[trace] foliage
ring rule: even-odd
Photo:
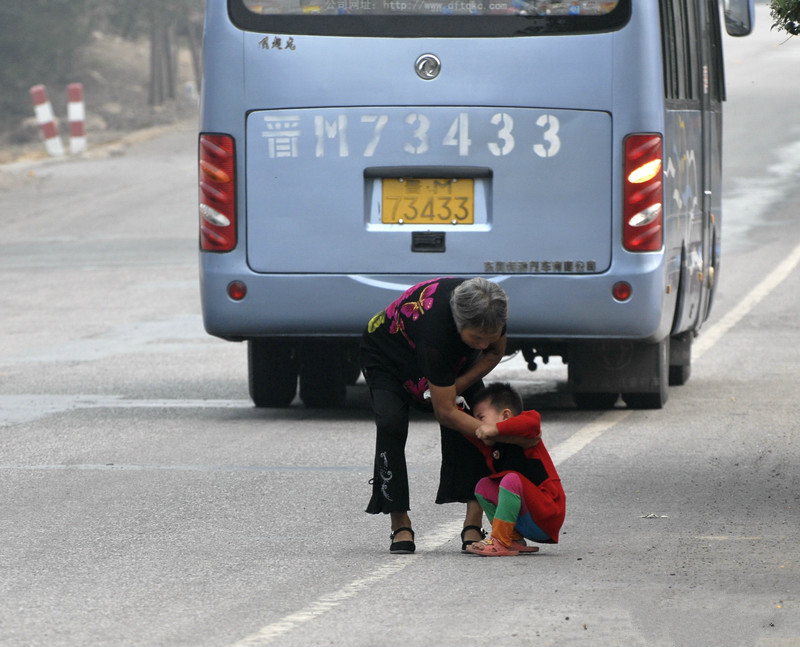
[[[202,15],[204,7],[204,0],[137,0],[133,2],[129,0],[105,0],[101,9],[106,21],[113,32],[125,38],[133,38],[150,35],[152,29],[155,24],[166,25],[182,25],[194,16]]]
[[[41,83],[65,83],[79,50],[90,34],[91,26],[90,13],[86,9],[91,0],[13,0],[0,3],[0,84],[3,90],[0,94],[0,116],[16,116],[32,113],[29,87]]]
[[[771,0],[771,15],[773,19],[773,27],[787,32],[792,35],[800,35],[800,0]]]
[[[0,131],[17,124],[33,114],[29,90],[32,85],[43,84],[48,86],[54,106],[58,107],[67,84],[76,80],[82,50],[90,41],[94,30],[132,40],[143,38],[163,41],[163,30],[168,29],[167,43],[153,48],[152,56],[174,56],[175,38],[191,38],[195,50],[199,48],[199,33],[205,0],[0,0],[0,88]],[[165,82],[175,81],[171,75]],[[162,69],[160,63],[152,69]]]

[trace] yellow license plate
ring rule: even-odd
[[[381,220],[383,224],[429,225],[438,224],[474,224],[474,180],[470,178],[453,178],[449,179],[431,178],[384,178],[382,182],[382,197]]]

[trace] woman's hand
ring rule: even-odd
[[[476,420],[473,416],[459,408],[456,403],[457,393],[454,385],[443,387],[429,384],[431,398],[430,398],[437,421],[444,426],[455,430],[475,438],[475,426]]]

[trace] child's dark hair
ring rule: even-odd
[[[519,415],[523,410],[523,403],[520,394],[508,383],[495,382],[490,384],[478,392],[473,399],[473,406],[488,399],[491,406],[499,411],[508,408],[514,416]]]

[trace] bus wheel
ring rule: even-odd
[[[693,331],[688,331],[679,335],[673,336],[670,341],[669,382],[670,386],[677,386],[684,385],[689,379],[691,372],[691,348],[693,336]]]
[[[345,383],[350,386],[355,385],[361,376],[361,368],[358,356],[358,346],[356,345],[346,353],[344,368]]]
[[[650,373],[647,380],[654,389],[644,392],[622,393],[622,398],[630,409],[661,409],[668,400],[669,376],[669,336],[657,344],[647,345],[642,348],[643,355],[652,361],[646,363],[650,365]]]
[[[248,379],[250,396],[255,406],[261,408],[287,408],[294,398],[297,390],[297,361],[292,343],[278,339],[254,339],[248,341]]]
[[[346,348],[330,340],[311,340],[302,344],[300,355],[300,398],[308,408],[339,408],[344,405],[346,398],[346,385],[348,376]]]
[[[585,410],[608,410],[614,408],[619,396],[617,393],[592,393],[576,392],[572,394],[573,399],[578,409]]]

